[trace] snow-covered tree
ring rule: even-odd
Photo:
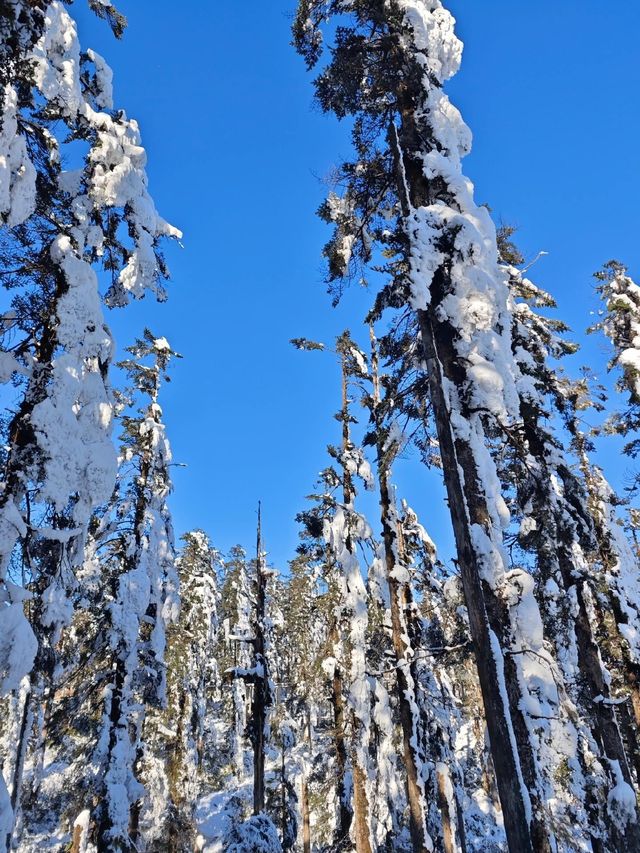
[[[242,632],[233,635],[231,639],[250,648],[250,664],[246,666],[235,666],[227,670],[225,675],[234,687],[234,705],[236,712],[236,727],[240,719],[237,696],[241,696],[234,684],[238,681],[250,687],[250,715],[247,727],[253,750],[253,813],[255,817],[265,812],[265,752],[270,739],[270,710],[273,703],[273,692],[269,669],[269,619],[267,611],[267,584],[272,573],[267,566],[263,549],[261,523],[261,510],[259,505],[258,512],[257,541],[255,567],[255,581],[249,589],[238,591],[238,604],[250,604],[250,611],[239,610],[239,628]],[[239,743],[241,733],[237,729],[236,738]]]
[[[146,763],[147,771],[145,782],[146,792],[140,820],[140,832],[148,849],[161,849],[175,853],[192,851],[196,837],[194,811],[200,793],[207,762],[207,727],[218,712],[217,698],[220,688],[216,652],[218,636],[218,590],[217,573],[220,557],[203,531],[195,530],[182,536],[183,547],[176,561],[180,583],[180,617],[168,626],[166,659],[167,671],[167,707],[163,709],[149,708],[145,723]]]
[[[427,707],[425,697],[430,694],[418,671],[425,656],[422,631],[416,619],[410,570],[412,563],[407,547],[408,525],[403,526],[397,512],[395,493],[391,482],[393,462],[402,448],[403,436],[396,415],[395,393],[399,387],[387,383],[380,370],[378,344],[371,326],[371,353],[370,368],[372,387],[367,401],[370,412],[377,457],[376,469],[381,511],[382,545],[380,556],[384,563],[387,583],[396,683],[396,693],[403,738],[403,756],[406,772],[407,797],[410,817],[410,832],[413,850],[422,853],[433,846],[432,834],[436,836],[446,853],[464,850],[464,827],[452,780],[452,754],[446,754],[450,736],[447,724],[437,726],[435,709]],[[435,547],[415,518],[412,532],[419,530],[430,562],[435,561]],[[428,818],[431,811],[438,814],[436,828]],[[430,729],[436,731],[432,738],[427,737]],[[387,386],[383,395],[382,384]]]
[[[587,507],[592,520],[597,548],[589,556],[595,595],[594,602],[598,643],[610,677],[609,687],[629,761],[635,767],[636,785],[640,779],[640,652],[638,645],[640,625],[637,603],[640,597],[638,586],[638,555],[620,514],[625,502],[616,495],[601,468],[593,463],[591,456],[595,449],[592,433],[597,432],[585,422],[586,412],[604,410],[602,389],[593,389],[593,380],[588,370],[579,381],[563,381],[563,416],[572,439],[572,448],[578,460],[587,496]]]
[[[509,437],[518,458],[511,463],[510,474],[516,476],[520,542],[535,553],[538,578],[537,594],[566,694],[547,691],[547,713],[551,724],[539,747],[539,756],[546,755],[539,772],[548,789],[546,800],[554,803],[554,819],[568,835],[575,820],[586,821],[594,838],[605,837],[613,849],[623,849],[636,824],[635,807],[629,811],[629,802],[635,799],[627,754],[610,691],[610,674],[605,667],[599,642],[598,589],[602,584],[597,567],[591,572],[589,556],[596,548],[596,536],[585,489],[573,469],[560,440],[548,422],[554,407],[565,416],[568,404],[564,380],[552,360],[576,349],[559,337],[563,325],[538,313],[539,309],[551,307],[554,302],[513,267],[509,267],[514,319],[513,339],[514,357],[520,374],[518,384],[522,418],[521,447],[517,437]],[[557,769],[564,763],[569,771],[561,776]],[[552,672],[554,664],[548,660],[547,666]],[[536,668],[544,661],[539,656]]]
[[[533,580],[524,572],[512,576],[503,546],[503,530],[509,518],[488,444],[492,435],[511,428],[519,416],[511,342],[507,281],[498,261],[497,237],[487,209],[475,204],[472,185],[462,173],[461,160],[470,149],[471,133],[443,91],[443,84],[458,71],[463,47],[454,34],[454,19],[439,0],[398,0],[394,2],[301,0],[294,26],[295,45],[311,67],[319,62],[324,38],[331,38],[331,57],[315,82],[320,107],[341,117],[352,116],[355,159],[340,168],[341,202],[331,197],[321,212],[336,228],[326,251],[335,294],[353,274],[366,279],[366,267],[376,252],[382,252],[383,268],[390,278],[377,296],[376,309],[407,307],[413,312],[428,380],[429,398],[435,423],[486,717],[497,782],[509,844],[517,851],[551,850],[553,843],[545,817],[544,796],[537,773],[531,729],[523,715],[523,685],[529,677],[522,664],[520,628],[526,609],[536,645],[543,645],[538,609],[532,594]],[[338,27],[324,26],[335,17]]]
[[[627,267],[616,261],[610,261],[595,276],[599,283],[598,290],[604,305],[601,319],[590,331],[601,330],[610,341],[613,351],[608,367],[617,372],[617,390],[628,395],[627,407],[616,412],[609,425],[611,430],[625,437],[632,436],[624,450],[635,457],[640,449],[640,439],[633,435],[640,430],[640,288],[628,274]]]
[[[3,4],[1,25],[0,208],[3,285],[11,291],[11,309],[2,316],[1,381],[13,380],[19,398],[6,429],[0,501],[0,593],[2,610],[0,632],[5,689],[12,689],[36,661],[24,717],[44,723],[51,694],[57,642],[72,613],[72,598],[92,510],[110,498],[117,464],[111,438],[112,400],[107,377],[114,346],[103,316],[97,271],[105,270],[111,278],[107,301],[120,305],[150,290],[163,297],[161,281],[167,273],[157,247],[159,238],[179,234],[159,217],[147,189],[144,151],[136,122],[113,110],[111,71],[100,55],[80,48],[75,24],[62,1],[25,3],[10,0]],[[37,643],[21,615],[23,594],[15,585],[10,560],[18,560],[31,587],[30,619]],[[125,21],[111,5],[92,1],[90,5],[120,36]],[[13,821],[2,791],[1,835],[10,832]],[[14,803],[19,798],[20,772],[11,783]],[[84,150],[78,168],[65,168],[65,162],[77,162],[79,146]],[[76,155],[66,154],[74,143]]]
[[[327,568],[325,564],[326,549],[321,523],[316,525],[316,539],[305,528],[299,554],[290,564],[290,570],[282,598],[282,624],[276,639],[276,653],[281,665],[281,675],[277,686],[286,710],[285,720],[296,741],[289,752],[288,781],[296,788],[297,802],[298,844],[306,853],[310,853],[312,845],[321,846],[331,841],[334,833],[331,797],[337,787],[335,775],[336,763],[335,746],[337,739],[333,726],[332,709],[335,704],[334,678],[329,682],[325,669],[327,656],[333,658],[334,643],[330,638],[335,628],[336,591],[326,585]],[[300,520],[309,519],[307,513],[301,513]]]
[[[339,813],[336,838],[344,843],[349,831],[356,849],[368,853],[372,850],[372,793],[370,784],[371,714],[375,687],[367,668],[367,649],[369,626],[369,596],[358,552],[359,544],[371,541],[372,533],[366,520],[355,508],[355,480],[359,477],[367,489],[373,488],[371,469],[362,450],[352,439],[352,424],[356,422],[351,412],[352,394],[367,374],[366,360],[347,331],[337,338],[334,352],[340,364],[342,404],[336,418],[341,425],[341,443],[339,447],[329,446],[329,452],[338,464],[323,471],[322,478],[328,492],[321,496],[318,508],[325,540],[329,569],[337,586],[337,606],[330,635],[334,648],[326,669],[332,679],[338,765],[338,793]],[[321,345],[302,339],[295,339],[291,342],[300,349],[324,349]],[[344,734],[349,730],[349,745]]]
[[[231,551],[225,563],[221,588],[221,609],[220,616],[223,629],[219,642],[218,659],[222,671],[226,672],[233,668],[249,669],[251,665],[251,653],[250,644],[244,639],[251,637],[251,624],[252,604],[250,571],[245,550],[240,546],[235,546]],[[248,711],[249,703],[247,685],[244,680],[234,678],[231,682],[231,706],[227,715],[231,722],[229,757],[237,783],[242,783],[245,779],[248,767],[246,754]]]
[[[103,773],[99,781],[100,801],[92,811],[92,838],[99,849],[130,851],[137,845],[145,787],[152,788],[153,752],[147,747],[146,706],[164,707],[166,703],[166,627],[177,619],[179,603],[172,525],[167,499],[171,489],[170,471],[171,455],[158,398],[171,359],[175,355],[165,338],[157,338],[147,330],[129,351],[133,357],[122,363],[138,394],[139,407],[123,417],[123,464],[131,466],[131,478],[115,511],[121,520],[118,534],[110,546],[107,567],[113,581],[113,599],[109,605],[109,642],[112,653],[111,677],[104,690],[103,726],[97,749],[102,755]]]

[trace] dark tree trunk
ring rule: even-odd
[[[254,628],[254,642],[256,673],[252,702],[252,735],[254,758],[253,810],[256,815],[264,811],[265,801],[264,774],[265,770],[265,730],[267,709],[270,703],[269,686],[269,679],[266,656],[265,639],[266,593],[266,576],[262,549],[261,528],[261,510],[259,504],[258,515],[257,546],[256,569],[257,587],[256,614]]]
[[[309,814],[308,782],[306,776],[303,774],[301,785],[301,803],[302,819],[303,853],[311,853],[310,812]]]
[[[129,722],[123,710],[123,694],[126,677],[124,662],[118,657],[115,665],[115,669],[109,716],[109,723],[110,727],[107,766],[109,765],[113,751],[117,744],[119,728],[124,727],[128,728]],[[128,839],[119,840],[116,847],[110,835],[112,824],[109,814],[109,805],[104,795],[99,805],[99,814],[96,827],[96,836],[95,841],[97,853],[132,853],[133,847]]]
[[[336,831],[336,842],[339,844],[348,838],[353,818],[353,813],[349,793],[346,788],[347,754],[345,735],[345,728],[344,689],[342,671],[340,664],[336,658],[331,686],[331,702],[334,718],[334,741],[336,753],[336,767],[337,775],[336,784],[338,803],[338,819]],[[333,619],[329,639],[332,650],[337,649],[339,642],[339,632],[337,618]]]
[[[520,691],[513,662],[503,655],[502,647],[507,631],[507,618],[503,606],[480,574],[481,557],[476,551],[470,533],[470,525],[477,524],[486,531],[490,524],[490,515],[480,488],[480,476],[470,448],[454,437],[443,387],[445,377],[458,390],[462,381],[450,331],[432,315],[437,314],[438,301],[436,297],[429,313],[419,310],[418,317],[424,356],[427,366],[431,399],[443,463],[444,475],[457,549],[457,555],[487,721],[491,749],[508,842],[512,853],[546,853],[551,850],[546,828],[541,817],[542,806],[536,795],[537,783],[531,745],[525,723],[519,710]],[[532,809],[530,815],[523,782],[528,786]],[[446,289],[442,281],[441,292]],[[504,695],[504,684],[508,698]]]
[[[439,312],[440,304],[451,288],[450,271],[455,251],[452,240],[443,236],[441,251],[445,260],[434,274],[428,310],[417,310],[423,356],[427,368],[430,397],[443,464],[444,479],[457,549],[457,555],[489,732],[490,742],[508,842],[512,853],[549,853],[551,848],[537,791],[538,787],[531,745],[519,708],[519,686],[503,653],[507,621],[503,606],[481,574],[483,559],[471,535],[471,527],[477,525],[491,538],[491,517],[482,488],[482,479],[469,443],[456,438],[444,389],[445,383],[456,396],[463,417],[473,418],[464,401],[466,369],[455,349],[456,331]],[[429,152],[429,143],[416,126],[415,111],[424,96],[424,91],[410,91],[410,84],[401,84],[397,93],[401,123],[400,132],[393,124],[390,129],[390,144],[396,158],[398,192],[405,217],[405,236],[408,254],[412,241],[411,211],[450,197],[441,181],[432,183],[425,175],[422,154]]]

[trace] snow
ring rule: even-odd
[[[199,802],[196,813],[199,834],[197,842],[197,849],[203,853],[224,853],[223,841],[228,834],[231,827],[232,813],[229,807],[231,795],[228,790],[207,793]],[[247,785],[239,790],[243,792],[248,802],[251,796]]]
[[[61,584],[57,577],[49,585],[42,594],[43,613],[41,617],[41,624],[46,627],[56,627],[54,638],[56,641],[59,636],[59,632],[63,626],[70,624],[71,619],[73,612],[73,604],[69,597],[66,589]]]
[[[268,816],[264,814],[260,814],[251,817],[242,823],[232,825],[225,841],[225,853],[282,853],[282,848],[276,827]]]
[[[76,116],[80,108],[82,97],[80,78],[80,51],[75,24],[60,1],[54,0],[47,6],[45,25],[43,35],[34,48],[32,57],[36,85],[47,101],[55,103],[65,118],[72,119]]]
[[[4,109],[0,126],[0,219],[9,229],[24,222],[35,211],[36,197],[36,171],[29,158],[25,138],[18,134],[17,115],[17,94],[12,86],[7,85],[4,89]]]
[[[351,444],[341,452],[340,460],[348,472],[353,475],[357,475],[363,482],[366,489],[371,490],[374,488],[374,480],[370,464],[363,452],[362,449]]]
[[[0,507],[0,580],[4,580],[6,575],[7,565],[15,544],[18,538],[26,536],[27,532],[27,526],[16,504],[13,500],[9,499]]]
[[[506,718],[508,722],[510,740],[513,754],[516,760],[516,767],[522,800],[526,811],[528,823],[531,823],[532,817],[532,807],[528,789],[525,784],[520,763],[518,759],[518,753],[513,726],[509,710],[509,700],[505,681],[504,668],[504,656],[497,637],[493,631],[490,631],[491,646],[499,683],[501,700],[506,713]]]
[[[88,59],[95,65],[95,82],[97,90],[97,94],[95,100],[95,104],[98,109],[110,110],[113,109],[113,73],[104,58],[94,50],[90,49],[87,52]]]
[[[635,823],[637,819],[637,799],[633,788],[625,781],[618,761],[611,761],[610,765],[617,783],[608,793],[607,800],[609,816],[614,824],[623,835],[629,823]]]
[[[18,601],[7,604],[0,604],[0,696],[18,689],[22,680],[30,671],[34,661],[37,650],[37,642],[31,626],[25,616],[22,601]]]
[[[90,811],[86,808],[77,816],[74,822],[74,835],[77,840],[77,846],[75,849],[80,853],[86,852],[90,823]]]
[[[475,204],[472,185],[462,173],[461,160],[471,149],[471,133],[439,85],[457,72],[463,47],[453,32],[454,20],[438,0],[397,0],[410,29],[405,40],[425,69],[425,99],[419,106],[434,132],[435,149],[423,155],[424,176],[449,190],[431,205],[408,212],[411,241],[411,307],[429,308],[433,276],[443,262],[442,237],[452,237],[451,289],[438,307],[437,321],[452,325],[457,353],[466,373],[459,387],[443,383],[454,437],[470,448],[480,495],[488,510],[487,522],[470,528],[483,579],[508,618],[502,645],[491,631],[491,643],[506,722],[510,723],[504,656],[513,655],[521,710],[534,752],[533,763],[551,822],[571,816],[580,824],[587,791],[583,770],[593,784],[602,778],[585,726],[567,694],[579,671],[572,628],[558,635],[557,663],[544,636],[539,597],[550,615],[578,615],[576,586],[561,587],[555,574],[537,587],[533,575],[521,568],[510,570],[502,534],[512,523],[486,437],[485,423],[507,429],[518,420],[521,399],[535,400],[534,359],[524,346],[513,347],[507,271],[498,264],[495,230],[486,209]],[[43,586],[41,626],[54,628],[54,639],[72,621],[76,582],[85,582],[76,564],[94,509],[111,498],[116,470],[111,433],[114,399],[106,376],[114,345],[104,321],[96,271],[86,262],[90,249],[105,252],[105,234],[98,222],[115,211],[129,240],[108,301],[119,306],[150,291],[162,298],[156,247],[159,237],[180,235],[159,216],[147,189],[146,156],[136,122],[112,109],[112,73],[100,54],[79,50],[76,28],[62,1],[47,4],[47,28],[32,52],[38,94],[68,127],[85,133],[89,149],[85,166],[60,175],[74,227],[54,238],[50,257],[65,283],[54,306],[55,354],[47,369],[47,394],[35,404],[31,420],[42,464],[26,473],[38,490],[34,501],[62,516],[66,527],[21,517],[21,494],[7,496],[0,510],[0,543],[3,578],[16,541],[31,532],[39,548],[61,545],[72,566]],[[421,601],[428,619],[403,600],[401,637],[406,651],[399,661],[386,649],[379,657],[395,662],[379,676],[370,674],[371,635],[376,630],[388,642],[389,579],[410,588],[416,570],[409,558],[398,559],[386,578],[385,553],[349,497],[333,503],[323,531],[339,579],[339,641],[329,643],[320,669],[331,679],[339,663],[344,677],[350,739],[346,787],[351,797],[355,770],[363,770],[374,848],[405,844],[398,822],[406,812],[396,715],[387,687],[399,671],[406,677],[419,782],[427,800],[439,779],[451,814],[468,809],[477,828],[469,849],[504,848],[500,810],[476,775],[489,764],[469,711],[468,681],[458,682],[447,663],[413,645],[414,632],[439,629],[443,612],[465,636],[439,652],[468,646],[466,614],[460,605],[459,580],[431,578],[432,601]],[[128,831],[131,805],[142,793],[136,760],[146,768],[143,824],[158,830],[169,802],[165,769],[144,729],[150,724],[160,743],[189,736],[191,751],[202,736],[207,700],[185,674],[190,734],[144,707],[148,698],[160,706],[166,701],[164,656],[167,626],[178,624],[181,606],[168,501],[171,453],[155,392],[132,433],[141,444],[127,448],[122,457],[138,466],[142,452],[152,471],[142,489],[142,511],[129,494],[111,509],[115,529],[137,515],[120,551],[108,552],[115,564],[104,611],[110,653],[123,682],[118,697],[114,680],[102,689],[103,718],[90,772],[105,783],[97,795],[108,805],[114,846]],[[235,679],[228,701],[233,719],[225,790],[207,794],[198,805],[199,851],[280,851],[276,828],[264,814],[246,820],[250,791],[246,750],[247,686]],[[15,92],[8,88],[0,139],[0,215],[10,228],[33,212],[36,175],[15,117]],[[635,661],[640,663],[640,592],[636,560],[602,485],[600,508],[617,554],[605,577],[624,614],[619,628]],[[0,591],[0,686],[15,691],[30,672],[37,644],[23,610],[30,593],[8,580]],[[234,630],[227,619],[225,640],[238,643],[236,675],[265,675],[264,661],[252,665],[249,652],[252,602],[249,578],[239,573]],[[337,252],[345,269],[351,262],[359,222],[349,198],[329,197],[329,211],[338,226]],[[617,763],[612,762],[613,787],[606,795],[610,816],[622,833],[635,818],[635,798]],[[211,650],[217,629],[215,570],[193,593],[206,617],[206,649]],[[299,749],[297,723],[280,722],[294,781],[298,761],[307,779],[315,772],[307,745]],[[640,396],[640,324],[616,359]],[[345,472],[375,486],[372,468],[361,449],[348,442],[338,457]],[[435,560],[435,546],[406,504],[402,531]],[[48,756],[39,791],[50,796],[65,778],[64,767]],[[0,354],[0,382],[9,382],[18,371],[30,382],[35,375],[8,352]],[[196,675],[212,678],[212,657],[191,645],[184,653]],[[0,835],[9,831],[13,820],[6,788],[0,779]],[[157,357],[156,372],[172,352],[167,338],[150,336],[149,349]],[[529,506],[520,525],[520,537],[534,537],[544,526]],[[359,380],[369,375],[366,357],[355,346],[346,353]],[[636,309],[634,285],[626,281],[615,305],[626,313]],[[375,554],[368,589],[357,547],[366,541]],[[85,848],[92,814],[86,809],[74,819],[81,849]],[[556,475],[548,478],[550,506],[557,508],[564,494]],[[572,780],[559,792],[549,781],[565,762]],[[208,539],[197,530],[191,540],[212,569]],[[571,553],[578,579],[589,571],[584,555],[576,546]],[[186,764],[189,797],[199,786],[195,764]],[[384,450],[400,448],[402,435],[392,427]],[[319,756],[331,737],[314,731]],[[519,772],[522,797],[531,818],[531,802]],[[369,621],[373,604],[382,608],[381,623]],[[116,697],[121,702],[118,720],[109,719]],[[281,615],[274,614],[269,627],[282,627]],[[389,521],[395,530],[398,522],[394,505]],[[511,746],[517,761],[517,745],[510,725]],[[622,700],[599,697],[594,699],[611,705]],[[440,844],[425,835],[428,850]],[[102,568],[95,559],[94,583]]]
[[[350,353],[355,362],[357,366],[358,371],[363,375],[368,375],[368,370],[365,356],[360,350],[355,347],[350,347]]]
[[[85,523],[91,509],[109,499],[115,481],[116,458],[110,435],[112,404],[101,373],[101,366],[110,362],[112,340],[104,325],[96,275],[90,266],[77,256],[68,237],[59,235],[51,245],[51,258],[64,272],[68,287],[57,303],[58,338],[62,351],[53,362],[50,394],[34,407],[31,419],[38,442],[42,448],[45,460],[45,477],[41,487],[41,498],[49,501],[61,512],[73,494],[80,492],[80,499],[74,512],[76,522]]]
[[[605,318],[595,326],[602,329],[613,345],[614,353],[610,366],[621,366],[622,376],[619,383],[619,388],[629,390],[632,405],[637,406],[640,402],[640,288],[628,275],[625,267],[612,263],[608,271],[609,275],[600,288],[602,297],[605,302],[607,311]]]
[[[9,794],[4,780],[0,772],[0,837],[7,838],[13,830],[14,820],[14,815]]]
[[[339,260],[340,269],[346,272],[351,262],[354,245],[356,244],[356,235],[360,230],[365,246],[369,243],[370,239],[364,223],[356,213],[353,201],[347,196],[342,198],[332,192],[327,199],[327,206],[330,218],[337,224],[334,250],[335,260]],[[362,372],[366,374],[366,367]]]
[[[438,0],[428,4],[420,0],[399,0],[398,6],[404,11],[406,20],[413,30],[413,39],[416,47],[421,53],[421,57],[428,71],[443,82],[456,74],[460,67],[463,47],[462,42],[456,37],[454,32],[455,20]]]

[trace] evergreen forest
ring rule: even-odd
[[[366,292],[367,312],[344,316],[344,331],[332,340],[306,339],[301,315],[289,341],[303,363],[326,358],[336,369],[335,408],[326,412],[324,468],[312,473],[293,519],[298,544],[282,566],[269,557],[270,508],[247,493],[246,510],[256,530],[227,552],[217,548],[216,501],[225,501],[223,482],[211,489],[211,528],[174,532],[171,439],[162,406],[181,346],[145,324],[118,350],[110,319],[140,300],[171,301],[165,251],[183,235],[156,210],[140,127],[126,112],[126,81],[116,81],[107,60],[78,38],[78,10],[97,17],[114,42],[128,38],[126,18],[109,0],[0,0],[0,797],[0,852],[42,853],[640,853],[640,291],[623,259],[609,260],[606,244],[591,284],[600,303],[587,331],[598,340],[602,363],[584,366],[577,340],[519,247],[518,229],[492,215],[491,199],[478,200],[464,166],[472,135],[446,90],[462,61],[462,45],[447,0],[297,0],[291,0],[291,40],[272,49],[294,52],[317,112],[349,129],[349,149],[327,153],[338,163],[318,211],[327,239],[319,246],[328,312],[339,310],[350,287]],[[411,466],[449,518],[447,533],[414,508],[397,480],[397,465]],[[240,452],[211,443],[210,454]],[[438,545],[450,536],[454,556]],[[598,452],[608,441],[621,452]]]

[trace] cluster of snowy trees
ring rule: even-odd
[[[330,345],[294,338],[297,349],[331,353],[341,369],[336,434],[316,487],[299,512],[300,546],[285,570],[268,565],[259,510],[255,551],[221,555],[201,529],[186,533],[176,548],[169,508],[171,454],[159,398],[175,353],[166,339],[145,329],[117,365],[104,312],[150,294],[165,299],[161,240],[180,235],[158,215],[147,189],[144,152],[136,123],[113,106],[111,69],[95,51],[81,49],[67,3],[58,0],[4,0],[0,5],[0,273],[5,295],[0,332],[0,374],[6,401],[0,456],[0,849],[24,851],[338,851],[616,853],[640,849],[640,601],[637,482],[622,501],[593,460],[596,436],[621,435],[630,460],[640,452],[640,290],[620,263],[610,262],[596,276],[603,309],[593,331],[609,341],[618,395],[608,401],[588,371],[564,371],[561,360],[576,353],[550,296],[530,280],[509,228],[496,229],[461,168],[471,134],[442,88],[459,67],[462,48],[441,0],[300,0],[293,27],[294,44],[315,74],[317,103],[352,127],[353,159],[343,164],[320,215],[334,229],[324,252],[334,301],[352,280],[366,280],[375,296],[367,316]],[[452,566],[441,562],[429,531],[393,485],[396,460],[407,453],[424,472],[425,490],[442,478],[457,550]],[[126,22],[108,0],[88,0],[119,38]]]

